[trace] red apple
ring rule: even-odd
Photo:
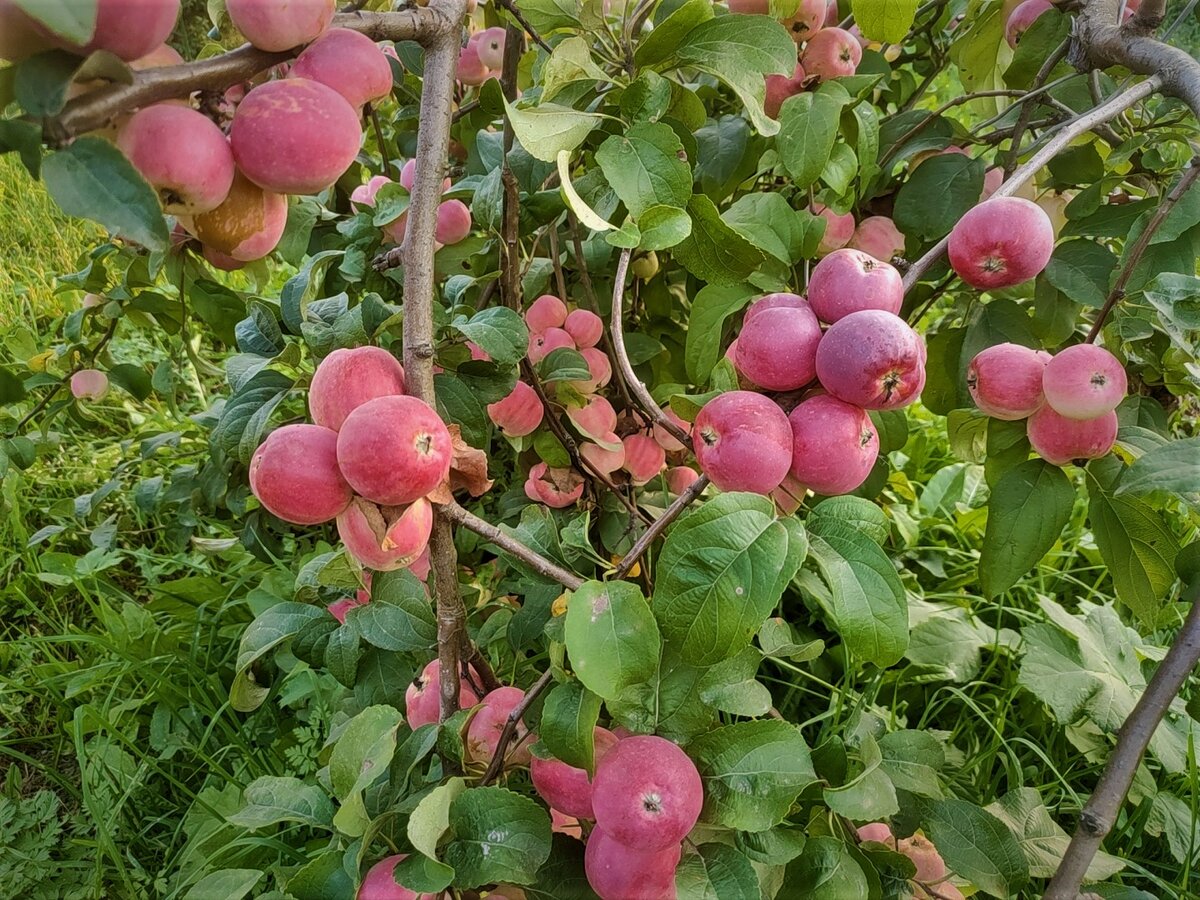
[[[832,252],[817,263],[810,276],[807,293],[812,310],[822,322],[833,324],[850,313],[868,309],[883,310],[895,315],[899,313],[903,302],[904,287],[900,273],[888,263],[880,261],[862,251],[845,248]]]
[[[1127,394],[1127,376],[1119,360],[1108,351],[1093,344],[1078,344],[1062,350],[1045,364],[1043,383],[1046,402],[1060,415],[1073,419],[1094,419],[1115,409]]]
[[[845,316],[829,328],[819,345],[816,356],[816,371],[822,386],[836,398],[866,409],[896,409],[910,404],[917,398],[925,382],[925,350],[921,337],[899,317],[883,310],[862,310]]]
[[[1004,343],[987,348],[976,355],[968,367],[967,384],[973,399],[980,410],[991,417],[1008,421],[1023,419],[1040,409],[1046,400],[1043,391],[1043,377],[1050,354],[1012,343]]]
[[[1118,429],[1118,417],[1114,410],[1094,419],[1086,420],[1065,418],[1047,404],[1032,415],[1027,421],[1027,434],[1034,451],[1044,459],[1054,465],[1063,466],[1077,459],[1094,459],[1107,455],[1115,442]]]
[[[815,492],[826,495],[841,495],[855,490],[867,479],[878,457],[879,439],[877,431],[868,414],[862,409],[827,395],[819,395],[805,400],[795,407],[789,417],[793,433],[792,477]]]
[[[1033,278],[1044,269],[1053,252],[1055,236],[1051,222],[1045,212],[1035,203],[1018,197],[996,197],[983,202],[969,210],[955,225],[949,236],[948,255],[955,272],[971,286],[984,290],[1013,286]]]
[[[698,464],[716,487],[724,491],[746,491],[767,495],[777,488],[787,474],[791,464],[793,437],[787,417],[777,404],[760,394],[744,391],[732,391],[720,395],[707,403],[697,416],[693,431],[695,453]]]

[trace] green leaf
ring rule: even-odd
[[[50,155],[43,162],[43,177],[49,192],[63,211],[69,215],[92,219],[120,236],[154,250],[165,250],[168,243],[168,232],[155,192],[113,144],[100,138],[85,136],[76,140],[68,147]]]
[[[671,531],[658,558],[654,610],[665,640],[675,645],[691,665],[709,666],[736,654],[749,643],[778,602],[783,591],[805,557],[806,543],[800,524],[794,519],[776,520],[773,503],[763,496],[726,492],[683,517]]]
[[[560,152],[573,150],[580,145],[604,117],[598,114],[581,112],[566,106],[550,103],[544,103],[536,107],[521,109],[514,106],[505,100],[506,113],[512,125],[514,134],[530,155],[545,162],[555,163]]]
[[[908,608],[904,589],[890,559],[876,543],[850,526],[825,518],[820,518],[810,524],[810,554],[829,591],[829,598],[819,597],[833,621],[834,627],[850,651],[860,658],[882,667],[890,666],[903,657],[908,642]]]
[[[570,85],[580,82],[607,82],[610,78],[594,61],[591,54],[589,42],[581,36],[572,36],[558,43],[554,48],[542,71],[543,90],[541,99],[548,101]]]
[[[610,185],[637,221],[648,208],[660,205],[681,208],[686,207],[691,196],[692,174],[683,154],[682,143],[671,127],[661,123],[636,124],[622,133],[609,136],[596,151],[595,158]]]
[[[974,804],[958,799],[950,798],[929,803],[923,808],[922,823],[927,834],[951,871],[991,894],[1002,897],[1013,895],[1027,883],[1029,876],[1028,865],[1014,835],[1002,821]]]
[[[586,583],[571,595],[565,621],[565,642],[572,665],[581,682],[591,691],[606,699],[615,698],[624,688],[648,680],[656,670],[661,644],[659,630],[649,606],[637,585],[629,582],[591,582]]]
[[[854,19],[863,33],[869,40],[887,43],[899,43],[904,39],[913,23],[919,0],[852,0],[851,8]]]
[[[734,847],[721,843],[702,844],[694,853],[689,853],[683,857],[676,871],[676,900],[760,900],[762,895],[757,874],[749,859]]]
[[[459,425],[462,430],[462,438],[473,447],[488,447],[491,434],[491,423],[486,410],[486,406],[475,392],[460,378],[448,373],[439,373],[434,376],[435,394],[438,412],[446,421]]]
[[[756,289],[746,284],[729,285],[707,285],[698,291],[692,301],[691,311],[686,334],[684,359],[688,377],[694,384],[701,385],[707,383],[709,376],[719,357],[725,320],[748,304]]]
[[[0,404],[13,404],[22,400],[27,394],[22,379],[5,367],[0,366]],[[0,475],[4,474],[0,470]]]
[[[912,173],[896,195],[893,218],[897,227],[906,235],[915,235],[927,240],[937,240],[949,233],[958,220],[972,207],[978,203],[983,188],[984,164],[982,160],[971,159],[960,154],[941,154],[925,160]]]
[[[834,80],[820,84],[816,91],[802,93],[787,99],[781,107],[779,133],[776,139],[776,149],[796,188],[807,188],[817,181],[829,160],[838,133],[841,110],[850,103],[850,94]]]
[[[437,630],[435,615],[422,583],[407,569],[390,572],[376,572],[373,576],[370,602],[351,608],[345,620],[367,642],[383,650],[399,652],[424,651],[436,646]]]
[[[643,39],[639,41],[635,50],[634,60],[638,68],[650,67],[670,58],[682,41],[699,25],[714,18],[713,5],[707,0],[685,0],[664,19],[656,24],[652,31]]]
[[[693,221],[690,235],[672,250],[676,260],[701,281],[722,285],[731,285],[743,282],[764,261],[764,255],[721,218],[715,205],[706,195],[692,195],[686,210]]]
[[[272,776],[261,776],[249,784],[244,791],[245,806],[237,812],[227,817],[230,822],[241,827],[252,829],[261,828],[281,822],[295,822],[314,827],[327,828],[331,826],[334,811],[332,803],[323,789],[313,784],[307,784],[295,777]]]
[[[576,680],[556,685],[547,695],[543,708],[539,731],[541,741],[554,757],[568,764],[592,772],[594,765],[594,731],[599,715],[601,703],[600,697],[588,690]]]
[[[58,114],[65,105],[71,83],[80,64],[80,57],[58,50],[38,53],[15,67],[13,85],[15,98],[28,115],[35,117],[46,117]]]
[[[1117,497],[1125,494],[1140,495],[1155,491],[1162,491],[1183,495],[1193,495],[1200,491],[1200,437],[1172,441],[1151,449],[1138,458],[1120,480],[1114,493]]]
[[[437,859],[437,843],[449,827],[451,803],[466,790],[465,780],[455,777],[435,787],[423,797],[409,818],[407,829],[407,835],[415,850],[432,859]]]
[[[861,770],[847,782],[835,787],[825,787],[823,794],[826,803],[834,812],[847,818],[860,821],[885,819],[899,812],[899,804],[894,785],[881,767],[882,759],[878,743],[869,734],[864,736],[858,750],[858,754]]]
[[[514,310],[504,307],[492,307],[476,313],[468,321],[461,317],[452,323],[452,327],[487,352],[494,362],[506,366],[515,366],[528,352],[529,332],[523,318]]]
[[[637,245],[641,250],[663,250],[676,246],[690,235],[692,228],[691,218],[685,210],[670,206],[656,205],[644,210],[639,221],[640,238]]]
[[[880,767],[895,787],[923,797],[939,798],[944,795],[937,772],[945,765],[945,754],[941,743],[929,732],[913,730],[901,730],[886,734],[878,740],[878,744],[881,755]]]
[[[97,0],[13,0],[14,4],[22,9],[31,17],[46,26],[49,30],[75,44],[85,44],[89,42],[95,31],[97,17]]]
[[[1031,571],[1055,543],[1070,518],[1075,498],[1074,486],[1060,468],[1039,459],[1024,462],[1010,469],[999,479],[989,498],[987,525],[980,556],[980,583],[985,596],[991,599],[1005,592]]]
[[[1117,263],[1117,257],[1103,244],[1082,238],[1062,242],[1057,245],[1044,272],[1045,278],[1056,288],[1073,301],[1094,307],[1101,307],[1106,299],[1110,277]]]
[[[584,866],[584,846],[581,841],[561,833],[554,833],[550,858],[538,871],[536,882],[524,888],[528,900],[598,900],[597,896],[588,883]]]
[[[700,698],[716,710],[747,717],[765,716],[771,708],[772,698],[767,687],[755,679],[763,654],[752,647],[747,647],[738,654],[707,669],[699,682]]]
[[[702,816],[705,821],[744,831],[763,831],[778,824],[785,818],[799,794],[817,780],[807,745],[796,726],[776,718],[735,724],[712,730],[694,740],[687,748],[700,772],[704,787],[704,806]]]
[[[397,731],[403,720],[401,714],[391,706],[378,705],[366,708],[349,721],[341,732],[330,756],[329,763],[330,780],[335,796],[342,800],[366,788],[379,778],[385,776],[397,745]]]
[[[1050,878],[1056,872],[1071,840],[1066,831],[1054,821],[1035,788],[1025,787],[1012,790],[987,807],[987,811],[1003,822],[1016,837],[1028,865],[1030,876],[1034,878]],[[1125,867],[1125,861],[1099,850],[1089,865],[1086,876],[1086,881],[1095,882],[1107,880]]]
[[[258,685],[251,669],[254,664],[269,652],[298,633],[310,619],[328,616],[327,610],[307,604],[284,601],[274,605],[262,612],[245,628],[239,646],[234,681],[231,687],[231,707],[240,712],[250,712],[260,706],[269,692],[269,688]]]
[[[885,545],[890,533],[890,524],[887,515],[879,505],[859,497],[849,496],[838,496],[824,499],[813,508],[807,520],[810,526],[815,522],[826,522],[848,526],[862,533],[881,546]]]
[[[700,699],[699,682],[705,671],[684,661],[671,647],[665,647],[658,669],[650,681],[629,687],[615,700],[608,700],[606,704],[615,721],[638,733],[654,733],[680,743],[685,743],[710,728],[713,721],[713,710]]]
[[[847,900],[872,897],[866,875],[845,844],[833,837],[817,835],[807,841],[801,854],[788,864],[783,881],[789,888],[788,900],[831,900],[838,897]]]
[[[451,801],[449,821],[452,838],[443,851],[444,860],[455,869],[455,885],[470,888],[500,881],[526,885],[534,881],[537,871],[548,860],[551,849],[551,825],[548,813],[534,801],[500,787],[480,787],[467,790]]]
[[[780,132],[780,123],[766,116],[763,107],[765,92],[765,75],[790,75],[795,67],[795,45],[786,31],[776,22],[764,16],[750,15],[731,15],[712,18],[689,31],[675,50],[672,62],[676,65],[698,69],[723,81],[731,87],[745,106],[755,128],[762,135],[769,136]]]
[[[38,126],[30,122],[11,120],[0,120],[0,154],[17,151],[23,165],[34,179],[40,177],[42,159],[41,130]],[[1,76],[4,70],[0,70]]]
[[[263,877],[265,873],[256,869],[223,869],[207,875],[191,887],[184,896],[184,900],[240,900],[248,895]]]
[[[543,382],[576,381],[584,381],[589,380],[591,376],[586,361],[578,351],[569,347],[560,347],[551,351],[537,366],[538,374]]]
[[[815,219],[809,212],[792,209],[781,193],[751,193],[743,196],[733,203],[723,216],[726,222],[760,250],[786,265],[790,266],[802,259],[805,240]]]
[[[211,443],[247,463],[267,431],[271,414],[294,384],[293,379],[271,369],[264,369],[253,376],[245,385],[226,401],[216,425],[211,433]]]
[[[324,851],[304,865],[285,882],[287,893],[297,900],[328,900],[332,897],[350,897],[355,887],[343,864],[345,851],[335,848]]]

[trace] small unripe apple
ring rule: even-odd
[[[264,83],[251,90],[238,106],[231,125],[230,140],[234,159],[245,176],[265,190],[283,194],[315,194],[331,186],[353,163],[358,153],[362,134],[357,113],[341,95],[323,84],[305,79],[291,78]]]
[[[432,408],[417,398],[404,396],[384,396],[372,399],[355,408],[347,415],[338,434],[337,455],[339,465],[346,479],[359,494],[373,502],[388,506],[407,504],[427,495],[448,478],[453,453],[451,439],[445,425]]]
[[[140,110],[131,117],[118,133],[117,145],[137,170],[157,192],[165,212],[176,215],[193,215],[213,210],[227,198],[234,180],[234,158],[225,135],[209,118],[190,108],[167,104],[156,104]]]
[[[1108,351],[1093,344],[1078,344],[1062,350],[1046,363],[1044,371],[1043,385],[1046,401],[1058,414],[1074,419],[1094,419],[1116,408],[1126,395],[1128,386],[1126,373],[1119,360]]]
[[[544,414],[544,407],[534,388],[521,380],[515,384],[513,391],[502,400],[487,406],[488,417],[507,437],[520,437],[530,434],[536,430],[542,422]]]
[[[601,900],[673,900],[676,896],[675,875],[682,853],[682,845],[677,843],[659,850],[646,850],[621,843],[599,827],[589,833],[585,854],[585,871],[589,885]]]
[[[699,479],[700,475],[694,469],[684,466],[678,466],[667,469],[666,476],[667,486],[670,493],[681,494]]]
[[[666,462],[665,451],[650,435],[638,433],[625,437],[622,442],[624,446],[625,456],[623,467],[630,475],[633,484],[640,485],[647,483],[661,472]]]
[[[852,248],[861,250],[882,261],[889,262],[895,257],[904,255],[905,240],[903,235],[896,227],[892,219],[885,216],[872,216],[861,221],[847,245]]]
[[[703,407],[697,417],[693,431],[694,448],[698,464],[716,487],[724,491],[745,491],[768,495],[782,482],[791,465],[793,437],[790,424],[782,409],[770,399],[760,394],[744,391],[732,391],[717,396]]]
[[[568,315],[566,304],[556,296],[549,294],[545,294],[538,297],[525,312],[526,323],[531,333],[541,333],[553,328],[561,328],[565,325]]]
[[[351,502],[352,490],[339,470],[336,453],[337,433],[318,425],[291,424],[272,431],[255,452],[249,465],[249,480],[252,491],[266,509],[282,520],[298,525],[315,525],[331,520],[344,511]]]
[[[593,347],[598,343],[603,333],[604,325],[602,319],[590,310],[576,309],[568,314],[563,327],[571,336],[576,346],[580,350]]]
[[[379,506],[360,497],[355,497],[350,504],[337,518],[338,533],[349,554],[365,567],[379,571],[391,571],[412,565],[426,549],[432,528],[432,507],[426,499],[422,498],[406,506]]]
[[[653,437],[666,452],[679,452],[685,450],[685,445],[678,440],[674,435],[661,425],[655,423],[652,428]],[[691,424],[682,419],[668,406],[663,410],[667,418],[677,426],[683,433],[688,434],[691,430]]]
[[[644,254],[634,259],[631,264],[630,269],[634,276],[643,281],[648,281],[655,277],[659,270],[659,262],[656,252],[649,251]]]
[[[815,492],[829,496],[849,493],[858,488],[869,476],[879,454],[879,440],[877,431],[869,416],[863,409],[827,395],[818,395],[802,402],[791,412],[789,419],[793,432],[792,477]]]
[[[82,369],[72,374],[70,381],[70,388],[73,398],[81,400],[96,401],[102,398],[107,394],[109,387],[109,380],[107,374],[97,369]]]
[[[597,826],[605,831],[618,843],[645,851],[661,851],[679,843],[691,830],[699,816],[703,801],[703,788],[696,765],[675,743],[657,736],[641,735],[623,739],[610,749],[597,766],[593,782],[593,805]]]
[[[955,272],[969,285],[983,290],[1013,286],[1033,278],[1045,268],[1053,252],[1055,237],[1053,227],[1046,213],[1036,203],[1017,197],[995,197],[972,208],[956,223],[949,236],[948,255]]]
[[[968,367],[967,384],[973,400],[981,411],[994,418],[1009,421],[1020,420],[1033,414],[1044,405],[1043,377],[1050,354],[1012,343],[1002,343],[985,349],[976,355]]]
[[[436,658],[425,666],[421,673],[405,691],[405,717],[410,727],[414,730],[424,725],[438,723],[440,708],[440,661]],[[479,703],[479,699],[465,679],[460,679],[459,696],[459,709],[470,709]]]
[[[585,484],[584,479],[571,469],[551,469],[543,462],[532,467],[525,483],[524,492],[529,499],[553,508],[564,508],[572,505],[581,498]]]
[[[925,384],[925,349],[921,337],[899,317],[881,310],[862,310],[845,316],[829,328],[818,346],[816,357],[817,375],[824,389],[839,399],[865,409],[896,409],[914,402]]]
[[[831,324],[853,312],[868,309],[884,310],[895,315],[899,313],[903,302],[904,287],[900,274],[893,266],[859,250],[844,248],[832,252],[817,263],[811,273],[807,291],[808,300],[814,313],[823,322]]]
[[[395,878],[394,871],[398,863],[407,858],[407,854],[398,854],[384,859],[372,866],[366,874],[356,896],[356,900],[435,900],[440,895],[433,893],[418,893],[398,883]]]
[[[227,0],[226,7],[233,24],[251,44],[262,50],[277,52],[287,50],[315,40],[330,26],[335,10],[335,0],[289,0],[285,2],[265,2],[261,0]]]
[[[542,332],[535,332],[531,331],[527,355],[530,362],[536,364],[550,354],[553,350],[561,348],[575,349],[574,341],[568,332],[561,328],[550,328]]]
[[[765,79],[765,90],[764,109],[768,117],[777,119],[782,105],[785,100],[803,91],[803,84],[807,77],[806,73],[802,65],[798,62],[791,76],[775,75],[768,75]]]
[[[607,475],[620,469],[626,464],[626,445],[619,442],[616,449],[611,449],[589,441],[580,445],[579,450],[581,458],[602,474]],[[616,437],[615,433],[610,437]]]
[[[818,345],[822,337],[820,325],[810,306],[806,303],[802,306],[768,308],[757,312],[745,321],[739,337],[735,365],[738,371],[758,387],[773,391],[787,391],[805,387],[816,375],[815,363]]]
[[[415,157],[406,161],[402,167],[399,180],[401,185],[407,190],[411,192],[415,183],[417,162]],[[451,179],[447,177],[443,179],[443,193],[451,187]]]
[[[504,686],[493,690],[482,698],[480,708],[471,719],[466,736],[466,757],[478,764],[486,766],[497,751],[502,731],[510,714],[524,699],[525,692],[513,686]],[[532,742],[524,722],[518,722],[511,740],[506,747],[505,754],[506,762],[522,765],[530,761],[529,747]]]
[[[238,260],[247,262],[263,258],[274,250],[283,234],[287,223],[288,205],[286,196],[264,191],[239,172],[235,172],[233,182],[224,200],[215,209],[195,215],[192,219],[192,231],[202,243]]]
[[[381,347],[363,346],[355,348],[341,348],[331,351],[316,368],[310,385],[308,402],[311,419],[318,424],[338,432],[349,413],[364,403],[377,397],[402,395],[405,390],[404,368],[391,353]]]
[[[826,228],[818,245],[817,256],[824,256],[846,246],[854,236],[856,224],[852,213],[848,212],[842,215],[836,213],[828,207],[820,203],[816,203],[811,206],[811,211],[826,221]]]
[[[477,38],[477,53],[481,62],[490,70],[498,70],[502,69],[505,44],[506,28],[495,26],[478,33]]]
[[[1044,459],[1054,465],[1063,466],[1077,459],[1094,459],[1107,455],[1115,442],[1118,429],[1118,417],[1114,410],[1094,419],[1085,420],[1065,418],[1047,404],[1032,415],[1027,421],[1027,436],[1035,452]]]
[[[1044,13],[1052,9],[1054,5],[1047,0],[1023,0],[1008,17],[1005,26],[1005,39],[1011,48],[1016,48],[1024,32]]]
[[[797,44],[801,44],[811,39],[826,23],[827,0],[800,0],[799,6],[794,14],[790,18],[784,19],[782,23]]]
[[[584,819],[592,819],[592,784],[587,771],[556,759],[543,759],[533,756],[530,763],[530,774],[534,787],[549,805],[568,815]],[[610,730],[596,726],[593,731],[594,749],[594,761],[597,765],[619,740]]]
[[[387,58],[376,43],[362,33],[344,28],[332,28],[320,36],[297,57],[289,71],[289,77],[309,79],[324,84],[343,96],[353,108],[360,109],[365,103],[379,100],[390,95],[393,83],[392,70]]]
[[[800,60],[808,74],[815,76],[821,81],[854,75],[862,57],[862,47],[852,34],[837,27],[821,29],[809,38]]]
[[[596,347],[588,347],[579,351],[588,365],[590,377],[587,381],[572,382],[572,385],[582,393],[590,394],[609,383],[612,375],[611,363],[604,351]]]

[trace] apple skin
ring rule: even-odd
[[[638,433],[623,438],[624,460],[622,466],[630,475],[632,483],[639,486],[647,483],[660,473],[666,465],[665,451],[652,436]]]
[[[592,784],[587,771],[556,759],[542,759],[533,755],[530,764],[530,776],[536,790],[549,805],[567,815],[582,819],[593,819]],[[600,727],[594,727],[594,760],[597,765],[619,740],[610,730]]]
[[[331,520],[343,512],[351,502],[352,492],[337,464],[336,448],[337,434],[331,430],[318,425],[298,423],[284,426],[270,433],[253,455],[249,467],[249,480],[252,491],[266,509],[282,520],[299,525],[315,525]]]
[[[826,23],[827,0],[800,0],[799,6],[792,16],[782,21],[783,26],[787,29],[796,43],[801,44],[811,39]]]
[[[543,333],[552,328],[563,328],[568,317],[568,311],[565,303],[555,295],[545,294],[538,297],[525,312],[526,323],[531,333]]]
[[[240,261],[247,262],[263,258],[275,249],[285,230],[288,216],[288,202],[286,196],[264,191],[236,170],[233,182],[224,200],[215,209],[193,216],[191,230],[202,243]]]
[[[435,724],[439,721],[440,707],[440,661],[436,658],[427,664],[421,673],[408,687],[405,694],[405,719],[413,730],[427,724]],[[460,680],[459,697],[459,709],[470,709],[479,703],[479,699],[464,679]]]
[[[1005,38],[1010,48],[1016,48],[1023,33],[1044,13],[1054,8],[1048,0],[1023,0],[1007,18],[1005,26]]]
[[[451,199],[440,204],[437,211],[435,238],[438,243],[447,246],[459,243],[470,234],[472,226],[472,219],[469,208],[461,200]]]
[[[895,257],[904,255],[905,247],[905,238],[895,225],[891,218],[884,216],[872,216],[861,220],[847,245],[851,248],[861,250],[882,261],[889,262]]]
[[[193,215],[214,210],[227,198],[234,180],[234,159],[229,143],[219,128],[203,114],[189,108],[170,104],[154,104],[135,113],[118,132],[117,143],[122,152],[157,192],[166,213],[176,215]]]
[[[823,204],[816,203],[811,206],[811,213],[819,216],[825,220],[826,227],[817,249],[817,255],[822,257],[846,246],[854,236],[856,225],[853,214],[849,212],[839,215]]]
[[[676,900],[675,873],[682,855],[682,845],[677,843],[662,849],[650,851],[629,847],[617,841],[603,829],[595,827],[589,835],[585,852],[585,871],[589,884],[600,900]]]
[[[335,10],[335,0],[289,0],[285,3],[269,2],[262,0],[227,0],[227,10],[233,24],[251,44],[262,50],[275,52],[287,50],[315,40],[330,26]]]
[[[1119,360],[1110,352],[1093,344],[1078,344],[1062,350],[1046,363],[1044,372],[1043,387],[1047,404],[1062,416],[1074,419],[1094,419],[1115,409],[1126,395],[1128,387],[1126,373]]]
[[[764,109],[767,116],[774,119],[778,119],[781,106],[786,99],[803,91],[803,84],[807,77],[803,67],[798,61],[791,77],[774,74],[765,77],[765,92]]]
[[[976,355],[967,368],[967,386],[979,410],[996,419],[1011,421],[1023,419],[1040,409],[1045,402],[1043,378],[1050,354],[1012,343],[1003,343],[987,348]]]
[[[916,867],[915,880],[926,883],[938,882],[947,876],[947,868],[945,862],[932,843],[925,837],[919,833],[907,838],[902,839],[896,844],[899,852],[909,857]]]
[[[1049,217],[1036,203],[1019,197],[994,197],[972,208],[956,223],[949,236],[948,253],[952,267],[962,280],[973,287],[983,290],[1013,286],[1033,278],[1045,268],[1053,252],[1055,236]]]
[[[246,176],[265,190],[283,194],[315,194],[331,186],[354,162],[360,147],[362,134],[357,113],[337,91],[317,82],[296,77],[263,83],[252,89],[237,107],[230,129],[230,145],[237,165]]]
[[[600,388],[608,384],[611,379],[612,373],[611,363],[604,351],[596,347],[587,347],[579,351],[587,363],[590,377],[587,381],[570,382],[573,386],[583,394],[592,394]]]
[[[1027,421],[1027,435],[1034,450],[1040,457],[1054,465],[1064,466],[1077,459],[1095,459],[1106,455],[1115,443],[1118,429],[1118,417],[1114,410],[1095,419],[1083,420],[1066,418],[1047,405],[1033,414]]]
[[[402,365],[388,350],[373,346],[352,347],[332,350],[318,365],[311,381],[308,400],[310,415],[314,423],[338,431],[352,411],[362,404],[379,397],[403,395],[405,390],[405,377]]]
[[[506,29],[498,26],[494,26],[477,33],[477,53],[484,66],[490,70],[498,70],[502,68],[505,45]]]
[[[323,33],[296,58],[289,71],[289,77],[304,78],[322,83],[341,94],[353,108],[358,109],[366,103],[383,99],[390,94],[393,84],[392,70],[387,58],[378,45],[364,34],[345,28],[331,28]]]
[[[503,399],[486,407],[489,417],[501,430],[507,437],[520,437],[530,434],[536,430],[542,422],[544,414],[544,407],[534,388],[521,380],[515,384],[513,391]]]
[[[897,409],[914,402],[925,384],[925,350],[922,338],[900,318],[882,310],[862,310],[845,316],[829,328],[819,344],[816,357],[816,371],[821,384],[832,396],[865,409]]]
[[[693,428],[693,438],[697,462],[716,487],[724,491],[745,491],[768,495],[781,484],[791,465],[793,439],[790,423],[778,405],[763,395],[746,391],[731,391],[715,397],[700,410]]]
[[[769,0],[728,0],[728,8],[731,13],[738,14],[744,14],[767,15],[769,12]]]
[[[468,759],[485,766],[490,762],[499,745],[499,741],[509,715],[524,700],[525,692],[513,686],[502,686],[491,691],[482,698],[480,709],[476,711],[468,726],[466,737],[466,751]],[[529,747],[533,740],[523,722],[519,722],[505,752],[505,761],[517,765],[529,764],[531,758]]]
[[[821,394],[803,401],[793,409],[789,417],[793,432],[793,454],[790,472],[793,478],[816,493],[831,496],[849,493],[860,487],[870,474],[879,454],[879,437],[873,422],[864,410],[828,395]]]
[[[822,81],[854,75],[862,57],[862,47],[852,34],[842,29],[834,27],[821,29],[809,38],[800,60],[808,74]]]
[[[801,306],[768,308],[757,311],[744,321],[734,362],[737,370],[754,384],[769,391],[787,391],[799,389],[811,383],[816,374],[815,361],[819,343],[822,339],[820,325],[811,307],[806,302]]]
[[[408,854],[399,854],[385,858],[371,867],[366,874],[356,896],[356,900],[435,900],[440,895],[429,893],[417,893],[397,883],[394,876],[395,867],[406,858]]]
[[[685,450],[685,445],[660,424],[655,423],[652,427],[653,437],[668,454]],[[692,425],[683,419],[668,406],[663,411],[667,419],[676,425],[683,433],[688,434]]]
[[[626,446],[622,443],[614,450],[589,441],[579,445],[579,454],[583,460],[604,475],[608,475],[622,468],[626,462]]]
[[[866,309],[884,310],[895,315],[899,313],[903,302],[904,287],[900,273],[889,263],[880,261],[862,251],[845,248],[834,251],[820,260],[811,272],[807,291],[808,301],[819,320],[831,325],[850,313]]]
[[[668,490],[674,494],[681,494],[699,479],[700,475],[694,469],[684,466],[677,466],[667,469],[666,476]]]
[[[448,478],[453,454],[450,435],[445,425],[435,411],[419,399],[405,396],[385,396],[369,400],[351,411],[344,421],[338,435],[337,455],[339,465],[346,479],[357,492],[372,502],[387,506],[407,504],[426,496]]]
[[[662,851],[680,842],[691,830],[698,819],[703,802],[703,789],[699,773],[691,759],[673,742],[657,736],[639,735],[620,740],[597,766],[593,781],[593,805],[597,826],[609,834],[614,841],[642,851]]]
[[[536,364],[550,354],[553,350],[561,348],[576,349],[574,341],[568,332],[563,328],[547,328],[544,332],[531,332],[527,355],[530,362]]]
[[[470,38],[465,46],[461,49],[456,71],[456,77],[461,84],[468,86],[480,86],[491,76],[491,71],[482,61],[479,55],[478,33]]]
[[[577,348],[581,350],[595,347],[603,335],[604,327],[603,320],[596,314],[588,310],[576,309],[569,313],[562,326],[573,339]]]
[[[166,41],[174,28],[180,12],[180,0],[98,0],[96,7],[96,23],[91,39],[84,45],[73,44],[57,36],[50,36],[54,44],[70,52],[85,56],[97,50],[106,50],[126,61],[132,61],[144,56]]]
[[[874,822],[857,828],[857,835],[860,841],[870,841],[884,844],[896,848],[896,840],[889,826],[882,822]]]

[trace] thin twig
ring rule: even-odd
[[[577,589],[584,583],[583,579],[552,561],[544,557],[517,539],[505,533],[495,526],[471,513],[454,501],[440,508],[444,517],[484,538],[500,549],[519,559],[535,572],[558,583],[571,590]]]
[[[613,578],[618,580],[624,578],[657,538],[691,503],[695,501],[709,484],[708,476],[702,475],[683,492],[672,503],[641,535],[613,572]]]
[[[511,0],[497,0],[498,5],[511,14],[536,44],[548,53],[552,53],[552,49],[539,34],[530,24],[523,14]]]
[[[1017,166],[1021,150],[1021,139],[1033,115],[1036,104],[1028,103],[1023,106],[1013,131],[1010,148],[1003,167],[1005,177],[1009,176]],[[1046,59],[1038,71],[1031,85],[1032,89],[1037,89],[1045,83],[1053,69],[1067,56],[1070,46],[1070,38],[1066,38],[1060,44]]]
[[[1196,579],[1184,594],[1184,602],[1191,602],[1191,608],[1182,627],[1134,708],[1119,730],[1116,745],[1091,797],[1080,814],[1079,825],[1044,895],[1044,900],[1076,900],[1083,880],[1100,845],[1111,829],[1132,783],[1140,762],[1157,728],[1191,672],[1200,660],[1200,579]]]
[[[505,756],[509,745],[523,716],[540,695],[549,685],[553,679],[553,670],[548,668],[526,692],[520,703],[510,711],[500,736],[493,756],[480,782],[480,786],[485,786],[495,779],[502,770]]]
[[[366,103],[366,109],[367,115],[371,123],[381,155],[383,167],[382,166],[383,173],[390,177],[391,173],[391,160],[389,152],[384,139],[380,118],[374,104]]]
[[[511,167],[511,158],[515,137],[512,122],[505,115],[503,130],[503,155],[501,165],[501,177],[503,193],[501,232],[501,266],[500,291],[503,304],[511,309],[519,311],[522,304],[521,300],[519,212],[519,185]],[[516,25],[508,24],[506,32],[501,79],[502,92],[510,103],[516,99],[518,68],[524,45],[524,33]]]

